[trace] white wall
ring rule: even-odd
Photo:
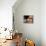
[[[28,37],[26,38],[31,39],[35,41],[36,42],[36,46],[41,46],[40,43],[41,45],[40,41],[41,43],[41,0],[22,0],[24,1],[17,6],[18,7],[13,7],[13,10],[15,10],[14,13],[15,19],[14,17],[15,21],[15,27],[18,31],[23,33],[25,38]],[[23,21],[23,16],[25,15],[33,15],[34,19],[34,23],[32,24],[25,24]],[[15,4],[14,6],[16,6]]]
[[[6,27],[10,29],[12,28],[12,7],[16,1],[17,0],[0,0],[0,27]]]
[[[42,0],[41,3],[42,4],[41,7],[41,16],[42,14],[41,19],[41,34],[42,42],[42,46],[46,46],[46,0]]]

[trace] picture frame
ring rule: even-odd
[[[33,22],[33,15],[24,15],[24,23],[28,23],[32,24]]]

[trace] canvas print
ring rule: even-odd
[[[33,23],[33,15],[24,15],[24,23]]]

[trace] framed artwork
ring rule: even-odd
[[[33,23],[33,15],[24,15],[24,23]]]

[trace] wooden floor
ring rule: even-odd
[[[6,40],[6,42],[2,43],[0,46],[16,46],[15,43],[15,39],[11,40]]]

